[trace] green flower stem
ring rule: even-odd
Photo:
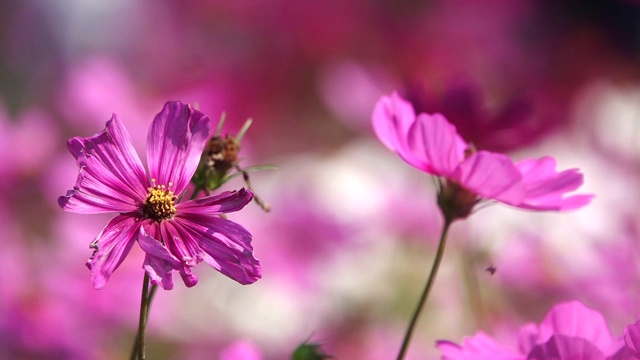
[[[132,360],[136,359],[141,360],[145,360],[145,334],[147,323],[150,303],[155,289],[150,292],[149,289],[149,276],[145,270],[143,281],[138,329],[135,343],[130,358]]]
[[[138,354],[139,354],[138,347],[140,343],[140,331],[145,331],[147,322],[149,319],[149,310],[151,307],[151,302],[158,289],[158,285],[154,284],[151,284],[151,288],[149,291],[149,295],[147,296],[147,300],[146,317],[144,320],[144,327],[141,327],[138,323],[138,331],[136,335],[136,341],[133,345],[133,350],[131,351],[131,355],[130,360],[135,360]],[[140,312],[142,312],[142,304],[140,304]],[[144,332],[142,336],[144,339]],[[138,320],[142,322],[142,319]],[[146,273],[144,274],[149,276]]]
[[[414,329],[433,284],[443,256],[446,242],[447,234],[452,221],[453,220],[445,219],[445,221],[434,261],[425,287],[422,293],[417,306],[415,309],[406,332],[402,345],[397,357],[397,360],[402,360],[405,356],[409,346]]]

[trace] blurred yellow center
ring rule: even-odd
[[[161,221],[172,217],[176,212],[175,203],[176,197],[173,191],[167,189],[165,185],[155,185],[148,188],[148,192],[147,197],[143,205],[143,212],[146,218],[152,219],[157,221]],[[169,186],[173,185],[170,182]]]

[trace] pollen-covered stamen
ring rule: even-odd
[[[164,185],[155,185],[148,188],[148,193],[145,201],[143,204],[143,213],[145,217],[156,221],[160,221],[171,218],[176,212],[175,203],[176,195]],[[170,188],[173,184],[169,182]],[[155,184],[155,180],[151,181]]]

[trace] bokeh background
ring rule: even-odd
[[[582,168],[586,181],[581,191],[597,194],[591,206],[569,214],[524,212],[493,203],[452,228],[444,262],[409,351],[409,359],[439,359],[434,343],[438,338],[456,341],[481,329],[508,343],[521,323],[536,322],[558,301],[576,299],[603,313],[616,336],[640,315],[640,4],[636,1],[491,0],[487,1],[279,0],[165,0],[12,0],[0,2],[0,359],[128,359],[136,330],[142,273],[142,251],[133,251],[103,290],[94,290],[84,264],[91,253],[89,245],[110,216],[83,216],[61,212],[55,200],[74,185],[78,170],[65,145],[69,137],[94,135],[115,112],[124,121],[140,154],[144,154],[148,125],[167,99],[193,103],[214,120],[226,111],[225,132],[237,132],[248,117],[255,121],[243,141],[241,166],[272,164],[279,168],[251,174],[254,189],[273,209],[268,215],[253,203],[230,217],[254,233],[255,253],[263,265],[264,279],[244,287],[201,264],[196,270],[201,282],[190,290],[178,282],[174,290],[157,292],[150,315],[148,357],[152,359],[287,359],[298,343],[311,340],[339,359],[391,359],[396,354],[411,313],[428,274],[442,221],[435,205],[433,181],[384,148],[371,132],[370,117],[376,99],[395,90],[412,101],[418,111],[443,113],[477,148],[505,152],[517,159],[553,155],[562,168]],[[238,189],[245,184],[237,177],[223,189]]]

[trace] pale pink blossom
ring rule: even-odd
[[[459,136],[455,127],[441,114],[416,114],[412,105],[394,92],[391,96],[383,96],[376,104],[372,118],[374,131],[385,146],[396,152],[408,163],[418,169],[440,178],[443,186],[462,188],[468,196],[471,206],[483,199],[491,199],[519,208],[542,211],[546,210],[565,211],[579,208],[591,202],[592,195],[578,195],[568,194],[583,184],[583,177],[577,168],[558,172],[556,168],[556,160],[550,157],[545,157],[514,162],[507,155],[485,151],[477,151]]]
[[[578,359],[601,360],[626,360],[637,359],[632,352],[637,354],[634,345],[640,343],[638,323],[628,326],[625,332],[625,342],[611,335],[608,325],[602,315],[595,310],[591,309],[576,301],[556,305],[545,317],[539,325],[531,324],[523,325],[517,335],[517,346],[510,346],[504,345],[485,333],[479,332],[474,336],[465,338],[460,345],[447,341],[438,341],[437,346],[441,352],[443,360],[571,360]]]

